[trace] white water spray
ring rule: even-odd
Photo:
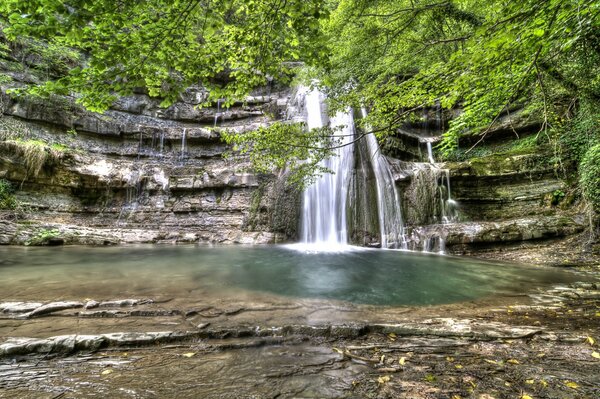
[[[381,153],[379,145],[375,136],[373,133],[368,133],[365,138],[369,155],[374,172],[377,192],[377,207],[382,248],[406,248],[406,244],[403,229],[403,223],[400,204],[399,194],[387,161]],[[367,112],[365,108],[361,108],[362,118],[367,117]]]
[[[303,200],[303,209],[301,233],[302,244],[309,244],[316,249],[327,250],[337,250],[348,244],[348,239],[346,215],[350,173],[353,167],[353,152],[354,122],[351,112],[339,112],[329,121],[329,125],[334,131],[334,137],[339,140],[334,156],[322,161],[322,166],[333,172],[322,176],[305,190]],[[324,127],[328,124],[324,106],[324,95],[316,90],[310,90],[305,97],[305,105],[307,117],[307,124],[309,129]]]

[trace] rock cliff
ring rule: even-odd
[[[229,149],[220,139],[219,131],[224,128],[240,131],[257,128],[278,118],[287,101],[287,91],[261,92],[225,110],[218,103],[209,108],[197,108],[206,95],[200,88],[190,88],[181,97],[179,102],[164,110],[158,102],[142,93],[120,99],[104,114],[91,113],[78,107],[72,98],[55,97],[45,100],[7,95],[4,89],[2,99],[3,115],[0,121],[0,178],[10,181],[19,205],[17,210],[1,212],[0,244],[64,243],[69,244],[111,244],[159,242],[263,243],[283,240],[294,234],[297,216],[285,207],[293,206],[293,192],[290,200],[274,198],[273,190],[276,185],[285,196],[286,191],[275,176],[251,174],[245,161],[232,161],[223,156]]]

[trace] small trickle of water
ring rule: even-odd
[[[139,138],[137,154],[137,159],[139,160],[143,150],[143,134],[141,131],[139,134]]]
[[[223,100],[219,99],[217,101],[217,111],[215,114],[214,121],[214,125],[215,129],[217,127],[218,119],[222,114],[220,110],[221,102]]]
[[[182,163],[185,162],[185,158],[186,154],[185,149],[186,151],[186,139],[187,129],[185,128],[183,128],[181,145],[180,160]]]
[[[160,135],[159,146],[159,153],[161,157],[163,156],[164,146],[164,139],[165,135],[164,131],[161,131]]]
[[[427,145],[428,159],[431,164],[435,164],[435,160],[433,156],[432,145],[433,144],[429,141],[427,141],[426,144]]]

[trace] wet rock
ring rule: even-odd
[[[0,304],[0,313],[23,313],[30,312],[40,307],[44,304],[36,302],[4,302]]]
[[[84,306],[84,309],[90,309],[98,307],[100,304],[100,302],[94,300],[90,300],[86,302]]]
[[[121,299],[123,300],[118,300],[104,301],[100,302],[98,306],[101,307],[127,307],[136,306],[142,304],[149,304],[154,302],[150,299],[145,299],[141,300],[135,299]]]
[[[38,317],[46,315],[63,310],[78,308],[82,308],[84,305],[83,303],[74,301],[63,301],[61,302],[54,302],[43,305],[37,308],[30,312],[23,314],[18,317],[23,318],[31,318]]]

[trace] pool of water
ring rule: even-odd
[[[487,262],[473,259],[397,251],[356,248],[337,252],[312,252],[296,246],[237,246],[219,247],[197,246],[128,246],[118,247],[0,247],[0,300],[41,300],[131,297],[224,297],[257,294],[266,294],[291,298],[336,300],[368,305],[428,305],[452,303],[493,295],[509,295],[533,291],[536,287],[575,280],[572,274],[556,269]]]

